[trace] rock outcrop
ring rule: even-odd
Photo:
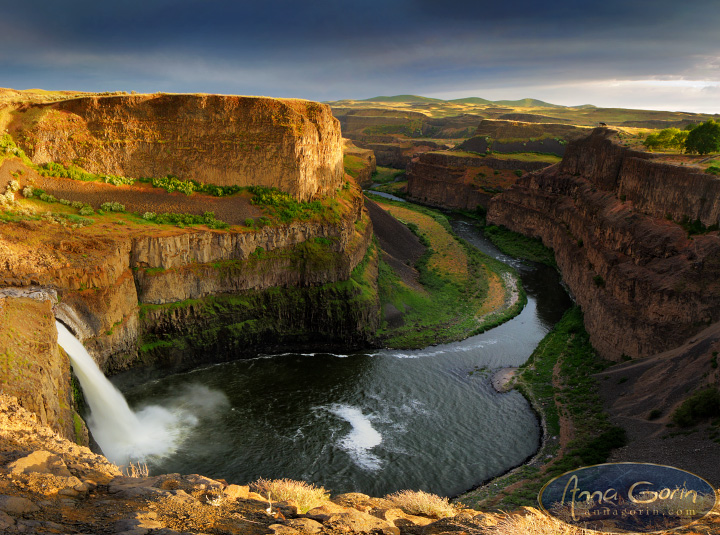
[[[653,162],[650,155],[629,150],[612,142],[612,130],[596,129],[589,137],[571,144],[562,162],[545,170],[524,176],[509,190],[490,200],[488,221],[540,239],[554,250],[564,280],[583,309],[586,327],[594,347],[605,357],[618,361],[622,356],[643,357],[678,346],[688,337],[720,319],[720,240],[717,233],[691,236],[679,225],[663,217],[698,219],[706,225],[718,223],[718,199],[713,193],[720,182],[710,175],[702,175],[682,167]]]
[[[247,301],[235,310],[244,320],[227,313],[203,319],[201,304],[214,301],[217,296],[253,296],[251,300],[270,314],[275,309],[264,301],[264,291],[277,290],[274,302],[290,316],[293,312],[279,294],[292,295],[296,306],[305,299],[317,299],[314,303],[306,302],[308,323],[294,326],[307,328],[308,334],[335,333],[334,343],[367,341],[374,324],[373,310],[379,314],[379,305],[372,300],[359,307],[356,318],[346,321],[350,310],[342,317],[338,314],[321,324],[323,306],[330,306],[332,291],[336,300],[351,301],[356,289],[344,286],[345,295],[332,284],[350,280],[351,272],[364,260],[372,235],[372,225],[364,209],[361,192],[355,186],[346,192],[337,222],[305,221],[255,229],[240,227],[225,231],[171,228],[161,231],[150,231],[140,228],[109,232],[93,225],[70,232],[60,227],[32,221],[6,225],[0,243],[4,251],[4,264],[0,272],[0,279],[5,285],[21,288],[33,285],[56,290],[60,298],[53,311],[85,344],[103,369],[117,371],[131,366],[151,364],[147,355],[138,361],[138,347],[152,339],[153,360],[161,359],[172,353],[172,361],[182,360],[182,351],[161,341],[172,336],[176,339],[190,332],[197,334],[201,326],[220,328],[219,318],[226,322],[225,327],[250,319],[255,314]],[[250,322],[258,327],[250,333],[258,343],[257,349],[272,336],[275,345],[282,341],[282,331],[269,323]],[[247,352],[252,348],[242,340],[242,329],[237,328],[232,343]],[[43,231],[44,243],[30,249],[27,244],[34,234]]]
[[[302,100],[210,95],[155,95],[85,97],[46,104],[27,104],[18,109],[9,130],[35,164],[62,162],[76,164],[91,172],[136,177],[160,177],[168,174],[216,185],[259,185],[278,188],[302,200],[334,192],[343,180],[342,148],[339,124],[326,105]]]
[[[532,162],[510,159],[502,159],[461,152],[444,151],[422,153],[412,160],[407,167],[408,184],[407,189],[409,199],[428,205],[463,210],[474,210],[479,206],[486,207],[491,197],[507,188],[517,179],[516,171],[531,171],[547,167],[550,163],[540,162]]]
[[[57,301],[57,296],[52,292],[44,292],[31,289],[16,291],[0,289],[0,390],[5,394],[17,397],[24,408],[36,414],[40,422],[67,438],[75,439],[69,362],[58,346],[52,307]]]
[[[444,149],[448,147],[431,141],[421,140],[405,140],[394,142],[386,142],[354,141],[355,145],[362,148],[372,150],[375,154],[377,165],[399,169],[405,169],[411,160],[419,154],[424,152]]]
[[[360,186],[364,188],[369,187],[372,183],[372,177],[376,170],[376,157],[372,150],[360,148],[354,145],[351,141],[346,139],[344,142],[344,162],[346,172],[352,176]]]

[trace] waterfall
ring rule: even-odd
[[[74,371],[80,382],[85,398],[90,410],[87,423],[95,439],[108,459],[118,465],[125,465],[130,462],[145,461],[154,457],[160,457],[172,453],[180,443],[189,430],[197,424],[197,418],[187,411],[180,409],[171,410],[158,406],[149,406],[136,413],[132,411],[121,392],[107,379],[83,346],[64,325],[56,321],[58,336],[58,343],[69,356]]]

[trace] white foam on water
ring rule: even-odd
[[[411,359],[431,357],[436,357],[442,355],[463,352],[470,352],[490,345],[494,345],[498,343],[498,339],[491,339],[489,340],[482,340],[471,343],[460,342],[455,345],[449,346],[439,346],[443,348],[432,349],[432,347],[410,352],[389,351],[375,354],[376,355],[384,355],[391,356],[396,358]]]
[[[382,460],[370,450],[382,443],[382,435],[373,427],[369,416],[364,415],[358,407],[341,404],[334,404],[327,408],[333,414],[348,422],[352,427],[350,433],[340,439],[338,445],[349,454],[355,463],[362,468],[371,471],[376,471],[382,468]]]
[[[57,322],[58,343],[68,354],[90,410],[87,423],[95,439],[108,459],[121,467],[131,462],[143,461],[168,455],[174,452],[191,429],[197,425],[200,418],[206,417],[227,401],[223,394],[198,385],[191,385],[183,389],[168,401],[170,408],[154,405],[145,407],[137,412],[133,412],[122,394],[104,375],[81,343],[61,323]]]

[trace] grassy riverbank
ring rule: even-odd
[[[412,204],[395,202],[375,196],[373,200],[412,230],[428,249],[416,264],[419,286],[414,287],[401,279],[388,264],[381,262],[378,283],[382,309],[400,312],[402,316],[399,321],[392,322],[384,321],[378,334],[384,345],[395,348],[418,348],[465,338],[485,331],[517,315],[526,302],[526,297],[512,268],[485,255],[455,235],[446,216],[434,210]]]
[[[556,265],[553,251],[549,248],[544,246],[539,239],[528,237],[510,230],[503,226],[496,226],[492,225],[482,227],[483,234],[503,253],[513,257],[540,263],[555,267]]]
[[[594,374],[612,364],[599,358],[590,344],[589,337],[584,328],[581,310],[576,306],[569,310],[555,327],[541,342],[516,377],[516,386],[529,400],[542,419],[544,431],[544,439],[541,448],[531,461],[477,489],[460,496],[459,501],[474,508],[491,509],[505,509],[537,503],[537,496],[542,486],[553,478],[575,468],[604,462],[612,449],[625,445],[625,437],[622,429],[612,425],[603,409]]]

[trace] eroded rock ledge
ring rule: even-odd
[[[553,249],[564,280],[583,309],[586,327],[594,347],[606,358],[620,360],[622,356],[643,357],[678,346],[688,337],[720,319],[720,240],[717,233],[690,236],[677,224],[664,218],[700,220],[707,225],[717,223],[720,216],[720,180],[693,170],[652,161],[651,155],[626,149],[610,140],[613,131],[597,128],[588,138],[571,143],[561,164],[521,178],[513,187],[489,202],[488,221],[540,239]]]

